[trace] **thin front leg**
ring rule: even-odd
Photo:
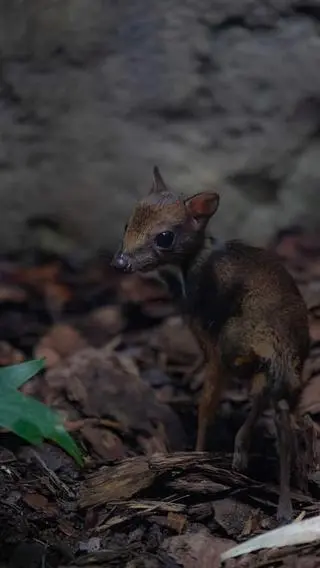
[[[221,367],[219,355],[215,352],[210,358],[206,365],[204,383],[199,405],[198,416],[198,427],[196,447],[196,451],[204,451],[205,447],[207,430],[214,417],[217,408],[219,403],[224,384],[224,378]]]
[[[248,456],[253,428],[255,424],[265,407],[266,403],[265,389],[266,383],[266,378],[264,374],[258,373],[253,378],[250,393],[252,400],[252,406],[245,421],[238,431],[235,440],[233,459],[232,467],[236,470],[241,471],[246,471],[248,464]]]
[[[280,494],[277,512],[277,518],[281,523],[291,521],[293,513],[290,492],[291,466],[293,445],[292,442],[292,435],[289,406],[285,400],[282,400],[275,403],[275,422],[277,435],[278,449],[280,465]]]

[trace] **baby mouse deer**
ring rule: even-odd
[[[302,368],[309,351],[309,337],[307,309],[293,279],[275,256],[265,250],[234,241],[219,244],[206,235],[207,224],[219,207],[219,195],[214,192],[202,192],[189,197],[173,192],[165,183],[157,167],[154,167],[152,187],[148,195],[137,204],[125,228],[121,247],[114,257],[112,264],[126,272],[163,270],[163,277],[178,301],[181,309],[202,349],[206,363],[204,384],[199,406],[196,450],[204,451],[208,426],[213,418],[223,390],[231,376],[237,376],[246,382],[252,404],[246,420],[236,435],[232,468],[243,471],[247,466],[250,437],[254,423],[268,404],[274,411],[280,467],[280,494],[277,512],[278,521],[287,522],[292,518],[292,506],[290,496],[290,480],[294,446],[293,419],[302,384]]]

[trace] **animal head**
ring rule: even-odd
[[[148,195],[137,204],[125,228],[121,245],[112,262],[113,266],[127,272],[144,271],[154,270],[162,265],[180,265],[200,248],[205,236],[205,230],[209,220],[217,210],[219,203],[219,194],[212,192],[202,192],[189,197],[177,194],[170,190],[164,181],[156,165],[153,172],[153,183]]]

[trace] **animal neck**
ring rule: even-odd
[[[222,248],[222,243],[212,237],[204,236],[204,237],[198,247],[196,248],[185,257],[179,265],[170,265],[163,267],[160,271],[160,276],[167,286],[174,300],[179,301],[185,299],[187,294],[187,283],[190,279],[194,280],[200,272],[202,267],[209,257],[213,250]]]
[[[199,271],[207,260],[213,251],[214,250],[219,250],[223,245],[216,239],[209,235],[205,235],[198,247],[187,257],[182,265],[182,271],[185,280],[192,276],[194,277]]]

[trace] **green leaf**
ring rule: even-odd
[[[17,389],[21,386],[45,367],[44,359],[39,359],[22,363],[0,368],[0,391],[3,387]]]
[[[39,401],[16,390],[40,370],[44,368],[44,360],[35,360],[29,362],[11,366],[0,369],[0,425],[5,428],[11,430],[31,444],[38,445],[42,443],[44,439],[48,439],[56,443],[75,459],[79,465],[83,465],[83,461],[81,452],[76,443],[65,429],[58,414],[54,412],[48,407]]]

